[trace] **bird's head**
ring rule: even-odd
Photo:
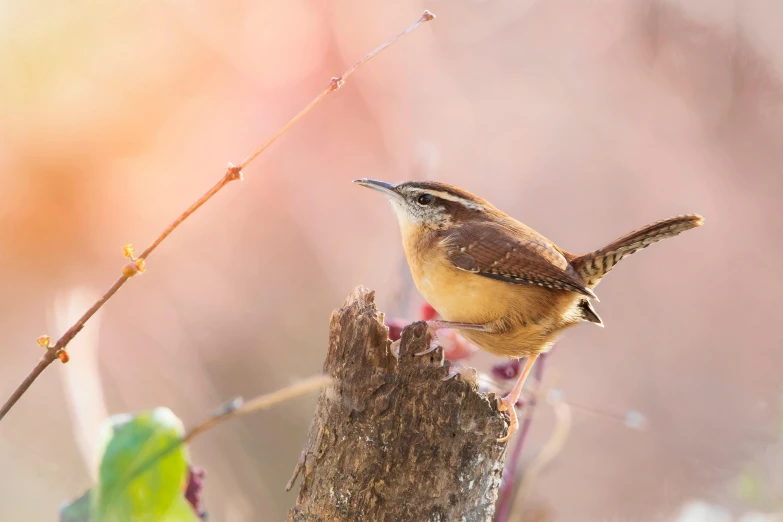
[[[456,226],[473,219],[482,219],[483,214],[494,207],[487,201],[460,188],[440,182],[426,181],[412,181],[396,184],[364,178],[353,181],[360,185],[383,193],[389,200],[403,229],[411,226],[419,228],[440,229]]]

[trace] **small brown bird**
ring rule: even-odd
[[[597,300],[593,290],[604,276],[623,258],[659,241],[703,224],[703,218],[698,215],[684,215],[662,220],[632,232],[591,253],[580,255],[569,253],[535,231],[498,209],[487,201],[462,189],[441,182],[411,181],[396,185],[369,179],[358,179],[355,183],[384,193],[390,201],[399,221],[406,257],[417,289],[445,321],[429,321],[431,329],[453,328],[482,349],[499,356],[527,359],[522,372],[512,391],[500,401],[500,410],[509,412],[510,422],[507,435],[497,440],[504,442],[510,439],[518,427],[515,405],[538,355],[551,349],[562,331],[582,321],[604,326],[590,300]]]

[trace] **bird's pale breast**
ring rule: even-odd
[[[459,333],[484,350],[494,354],[509,357],[521,357],[547,351],[564,328],[579,321],[576,306],[581,296],[572,292],[550,289],[527,285],[517,285],[491,279],[453,267],[444,256],[430,255],[411,262],[410,256],[417,255],[416,251],[406,248],[406,253],[416,287],[427,302],[435,308],[444,320],[477,324],[491,324],[492,332],[461,330]]]

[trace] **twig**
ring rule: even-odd
[[[71,348],[78,343],[79,358],[71,362],[67,371],[62,374],[63,391],[71,419],[72,433],[93,481],[97,479],[96,459],[101,436],[99,427],[105,418],[109,416],[99,369],[99,355],[101,322],[101,314],[99,311],[92,319],[91,328],[87,329],[72,341]],[[58,295],[53,307],[54,325],[56,331],[65,331],[83,311],[98,298],[99,294],[95,290],[78,287],[72,287],[62,294]]]
[[[242,170],[306,115],[328,95],[342,86],[350,75],[371,59],[405,35],[413,31],[423,23],[434,19],[434,15],[426,10],[419,19],[407,28],[366,55],[348,69],[339,77],[332,78],[328,87],[262,145],[237,166],[229,164],[226,172],[220,180],[176,219],[137,257],[133,257],[131,248],[126,247],[126,256],[132,260],[123,267],[122,274],[106,293],[71,326],[53,346],[49,344],[47,336],[41,337],[41,344],[46,348],[46,352],[29,374],[10,396],[0,409],[0,422],[42,372],[57,358],[66,363],[69,355],[64,351],[70,341],[76,336],[86,323],[130,278],[144,270],[145,260],[180,224],[231,182],[242,179]]]
[[[230,401],[220,408],[217,413],[200,424],[189,430],[181,442],[187,443],[200,434],[218,424],[235,417],[262,410],[331,384],[331,377],[323,375],[318,375],[271,393],[256,397],[246,402],[239,398]]]
[[[495,522],[508,522],[514,496],[517,471],[525,441],[530,429],[537,403],[537,398],[541,385],[545,363],[550,353],[541,354],[535,367],[534,376],[534,389],[530,397],[524,406],[525,417],[519,435],[504,473],[504,479],[498,499]]]
[[[189,443],[198,435],[227,420],[268,408],[281,403],[327,386],[331,385],[331,377],[324,375],[317,375],[271,393],[255,397],[245,403],[241,397],[235,398],[225,404],[213,415],[190,430],[180,439],[149,458],[124,478],[123,484],[127,484],[172,451],[184,444]]]
[[[562,390],[551,388],[540,388],[536,391],[530,390],[523,390],[523,394],[540,399],[546,397],[557,397],[557,400],[566,403],[573,410],[582,412],[609,421],[618,423],[629,429],[640,431],[646,430],[648,426],[648,420],[642,413],[636,410],[629,410],[623,415],[593,406],[575,402],[562,396]]]
[[[557,401],[551,404],[556,416],[555,430],[540,452],[526,468],[518,491],[515,497],[512,510],[508,522],[521,522],[526,501],[536,480],[546,465],[559,454],[565,443],[571,428],[571,407],[563,401]]]

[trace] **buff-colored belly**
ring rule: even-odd
[[[454,268],[444,259],[433,259],[412,264],[412,275],[417,288],[422,295],[446,321],[491,325],[493,331],[487,332],[460,329],[459,333],[484,350],[497,355],[508,357],[521,357],[539,353],[549,350],[563,329],[578,322],[577,304],[580,298],[576,293],[527,285],[517,285],[491,279]]]

